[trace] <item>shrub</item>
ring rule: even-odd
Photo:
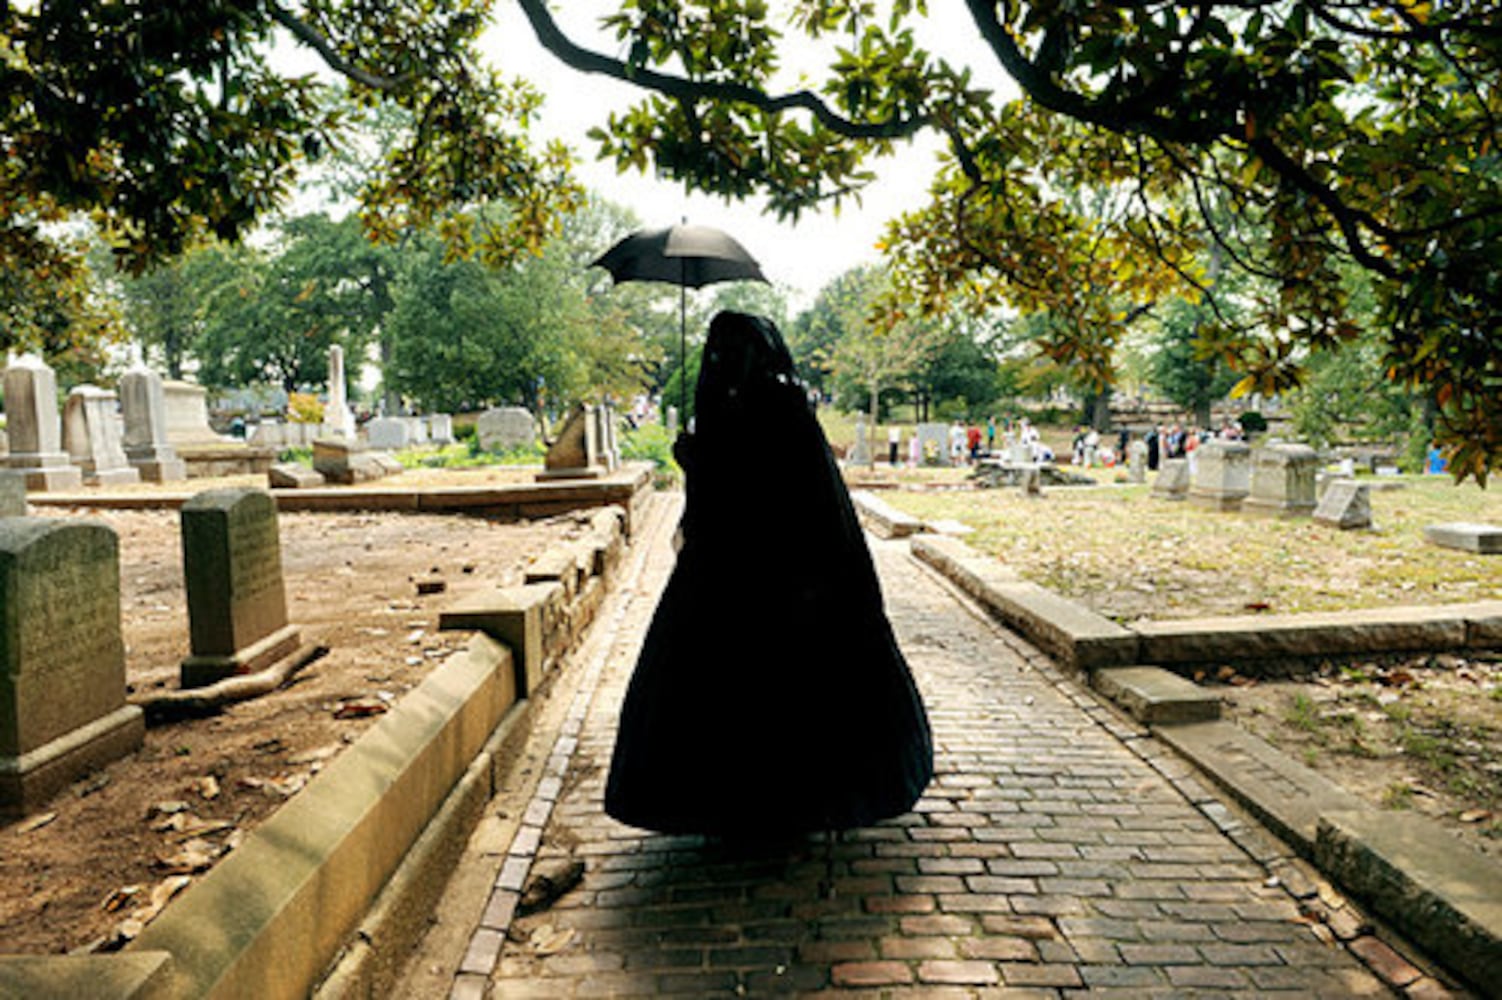
[[[322,423],[324,414],[324,405],[313,393],[289,393],[288,404],[288,414],[290,422],[315,424]]]
[[[1268,422],[1261,412],[1251,410],[1242,412],[1238,419],[1243,431],[1249,434],[1262,433],[1268,429]]]

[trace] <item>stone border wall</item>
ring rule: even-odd
[[[291,998],[308,996],[341,958],[340,975],[350,995],[380,995],[400,971],[380,963],[415,943],[454,859],[525,739],[532,701],[591,623],[622,563],[630,511],[640,512],[648,497],[632,495],[624,506],[610,506],[591,515],[583,537],[544,551],[533,562],[529,587],[544,595],[505,645],[479,622],[446,626],[481,630],[250,835],[243,844],[181,895],[120,955],[0,956],[0,996],[88,996],[97,1000],[180,998]],[[524,664],[529,648],[537,659],[531,684]],[[367,944],[379,935],[380,955]],[[638,492],[650,494],[649,475]]]

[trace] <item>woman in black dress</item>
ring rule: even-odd
[[[932,777],[932,740],[922,702],[886,618],[874,566],[842,480],[776,326],[758,317],[722,311],[711,324],[696,392],[695,432],[680,436],[674,450],[687,476],[682,549],[651,624],[624,702],[606,793],[606,812],[625,823],[664,832],[749,836],[859,827],[909,810]]]

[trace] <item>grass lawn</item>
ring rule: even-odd
[[[1266,612],[1278,613],[1502,599],[1502,555],[1482,556],[1433,546],[1422,537],[1425,524],[1460,520],[1502,524],[1502,492],[1468,483],[1458,487],[1447,477],[1401,477],[1402,489],[1372,491],[1375,530],[1345,532],[1304,519],[1287,520],[1211,511],[1189,503],[1151,499],[1148,486],[1115,485],[1115,470],[1095,470],[1101,487],[1046,489],[1044,497],[1030,499],[1011,489],[980,490],[935,488],[965,483],[965,474],[957,470],[882,493],[891,505],[928,521],[957,520],[975,529],[967,542],[1014,568],[1023,576],[1120,621]]]

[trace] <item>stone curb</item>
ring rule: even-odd
[[[922,520],[897,509],[866,489],[851,491],[852,503],[859,518],[874,534],[886,539],[903,538],[929,530]]]

